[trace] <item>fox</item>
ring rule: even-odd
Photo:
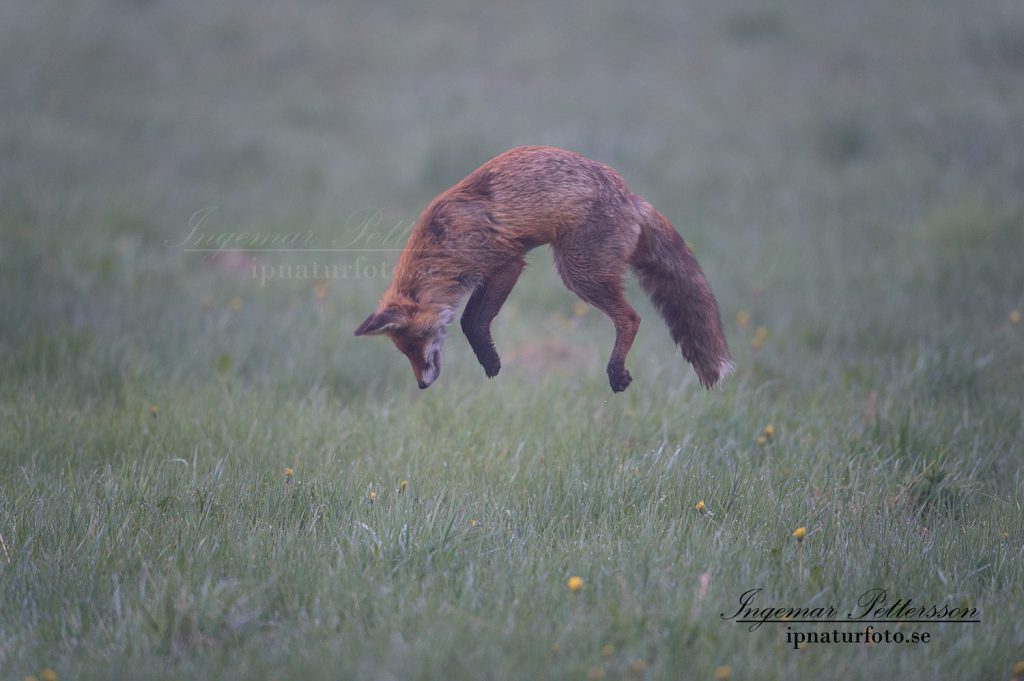
[[[488,379],[497,376],[502,364],[491,335],[491,325],[525,268],[525,254],[547,243],[553,251],[555,268],[568,289],[610,318],[616,334],[606,372],[613,392],[623,392],[633,379],[624,364],[642,320],[625,298],[622,277],[630,266],[704,388],[711,389],[734,369],[714,293],[690,248],[668,220],[643,198],[631,192],[623,178],[612,167],[563,148],[523,145],[500,154],[433,199],[416,220],[392,273],[392,278],[375,311],[354,331],[356,336],[386,335],[409,360],[419,388],[426,389],[438,379],[447,327],[454,321],[461,300],[468,296],[459,324]]]

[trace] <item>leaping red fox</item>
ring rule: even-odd
[[[612,319],[617,334],[607,369],[612,391],[622,392],[633,380],[624,365],[641,319],[623,296],[622,275],[627,265],[632,267],[704,387],[711,388],[733,369],[714,294],[690,249],[668,220],[642,198],[631,193],[621,176],[610,167],[573,152],[553,147],[517,147],[494,158],[433,200],[417,220],[394,271],[393,278],[378,307],[355,331],[355,335],[387,334],[410,361],[420,389],[428,387],[437,379],[446,327],[454,319],[461,297],[470,293],[460,324],[488,378],[498,375],[500,362],[489,328],[525,266],[524,254],[538,245],[551,244],[558,273],[569,289]]]

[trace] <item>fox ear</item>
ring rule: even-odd
[[[355,331],[355,336],[372,335],[379,334],[385,332],[389,327],[393,327],[397,325],[398,316],[395,310],[389,308],[382,312],[371,314]]]

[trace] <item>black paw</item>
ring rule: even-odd
[[[630,373],[624,367],[620,366],[614,367],[609,364],[608,373],[610,385],[613,391],[617,393],[624,391],[630,384],[632,380]]]
[[[492,378],[498,375],[501,367],[500,359],[496,353],[494,355],[481,360],[482,365],[488,378]]]

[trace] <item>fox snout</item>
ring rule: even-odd
[[[393,338],[395,345],[409,360],[418,385],[420,389],[425,389],[432,385],[440,375],[441,361],[441,349],[439,341],[429,339],[425,342],[410,342],[403,339]]]
[[[440,349],[438,348],[430,351],[427,355],[421,370],[417,372],[417,367],[414,361],[413,366],[414,371],[417,375],[417,381],[420,389],[425,389],[432,385],[440,374],[441,360],[441,356]]]

